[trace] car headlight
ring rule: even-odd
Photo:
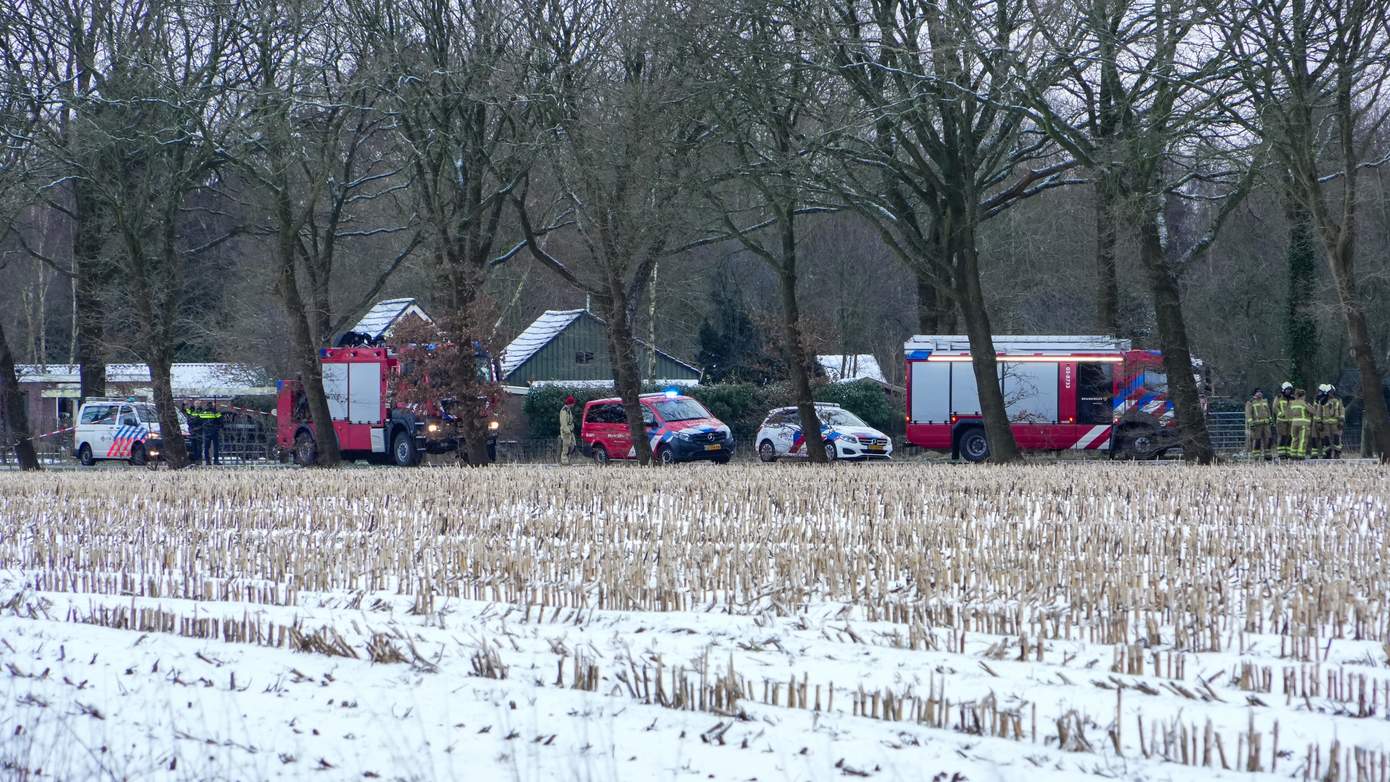
[[[500,428],[500,422],[496,420],[489,421],[488,427],[489,431],[498,431]]]
[[[427,425],[427,431],[431,433],[435,433],[439,431],[440,427],[437,423],[432,422]]]

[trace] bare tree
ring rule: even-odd
[[[498,242],[509,197],[526,171],[533,152],[518,136],[529,101],[524,87],[529,65],[519,20],[527,7],[523,3],[464,0],[406,0],[390,3],[349,0],[349,19],[360,37],[357,46],[366,55],[365,66],[375,69],[380,98],[378,109],[388,116],[409,181],[407,185],[427,262],[440,292],[434,303],[443,310],[439,323],[461,331],[446,336],[459,346],[481,346],[491,336],[471,312],[485,300],[485,285],[494,267],[517,253],[521,243]],[[471,397],[455,401],[468,464],[487,465],[487,397]],[[459,364],[454,375],[469,378],[487,370],[488,357],[476,349],[460,349],[450,352]]]
[[[7,51],[37,84],[31,94],[36,100],[33,110],[41,120],[38,139],[53,168],[51,179],[37,184],[41,204],[65,215],[72,225],[70,262],[28,249],[72,284],[73,328],[73,358],[80,366],[80,393],[83,398],[105,394],[107,342],[107,297],[114,281],[113,269],[105,255],[113,233],[111,216],[105,209],[95,184],[83,171],[95,164],[96,145],[87,138],[82,113],[100,105],[97,95],[117,57],[111,49],[123,39],[119,28],[143,10],[105,0],[54,0],[50,2],[10,4],[1,12],[17,46]]]
[[[719,129],[718,148],[725,153],[724,165],[712,174],[714,181],[705,189],[718,230],[736,238],[748,252],[768,264],[777,276],[782,312],[783,351],[809,459],[815,463],[829,460],[811,386],[812,356],[808,350],[798,295],[798,216],[835,208],[816,203],[819,191],[812,175],[823,125],[817,113],[824,104],[825,72],[810,61],[814,53],[809,37],[795,23],[809,18],[801,1],[731,0],[719,13],[704,60],[725,98],[713,105]]]
[[[90,186],[101,209],[110,215],[117,249],[111,253],[113,281],[135,352],[148,364],[162,432],[171,433],[181,429],[172,390],[172,365],[181,340],[181,326],[189,284],[185,274],[189,258],[206,249],[188,244],[185,211],[191,197],[209,187],[219,159],[230,87],[224,79],[224,55],[229,45],[235,8],[214,0],[173,0],[145,8],[131,8],[106,23],[112,43],[106,70],[91,94],[75,97],[79,104],[73,113],[74,131],[82,138],[81,153],[61,161]],[[181,436],[166,437],[166,456],[173,467],[185,466],[188,457]]]
[[[397,162],[386,153],[386,116],[373,105],[378,96],[367,52],[353,51],[345,31],[349,21],[335,9],[296,0],[258,0],[252,4],[248,34],[240,59],[249,97],[240,105],[239,144],[231,159],[251,185],[246,200],[269,204],[267,226],[253,225],[250,230],[268,232],[274,250],[275,288],[290,326],[292,362],[301,379],[315,431],[313,449],[317,466],[335,466],[342,458],[322,381],[318,352],[346,322],[334,320],[330,293],[341,243],[357,237],[398,233],[409,228],[400,224],[357,224],[359,210],[402,189]],[[419,242],[413,239],[387,264],[362,300],[347,308],[346,318],[363,310]],[[246,211],[256,216],[261,211],[253,206]]]
[[[527,14],[529,44],[537,59],[535,120],[545,132],[544,158],[563,214],[573,222],[574,261],[564,261],[541,246],[532,212],[537,210],[522,191],[515,199],[532,255],[567,282],[590,296],[606,321],[616,388],[623,401],[637,459],[644,465],[652,460],[639,402],[641,380],[634,331],[639,306],[658,260],[683,244],[677,232],[689,225],[688,213],[699,196],[695,174],[700,154],[711,138],[707,85],[698,77],[699,62],[692,47],[704,24],[703,9],[677,10],[657,1],[547,0]]]
[[[1060,183],[1073,162],[1056,154],[1049,141],[1033,129],[1020,100],[1027,91],[1047,89],[1061,70],[1039,54],[1042,30],[1063,23],[1051,4],[1014,0],[833,0],[822,24],[826,56],[864,110],[864,119],[841,140],[841,154],[847,162],[835,184],[846,204],[874,222],[887,245],[916,272],[932,280],[929,289],[953,302],[966,328],[991,460],[1007,463],[1021,458],[1011,429],[1002,392],[985,294],[981,282],[978,237],[981,223],[1022,199]]]
[[[1047,36],[1054,58],[1065,66],[1068,76],[1052,91],[1032,91],[1028,97],[1042,127],[1093,173],[1096,198],[1100,318],[1108,321],[1115,291],[1113,251],[1117,216],[1136,228],[1139,260],[1151,294],[1166,373],[1186,459],[1207,465],[1214,457],[1194,372],[1179,282],[1181,271],[1210,248],[1223,222],[1248,192],[1253,163],[1236,175],[1195,152],[1219,146],[1218,103],[1228,95],[1228,50],[1210,42],[1206,33],[1212,21],[1199,0],[1079,0],[1075,8],[1080,24],[1067,30],[1048,30]],[[1184,246],[1170,235],[1168,215],[1197,183],[1223,178],[1228,187],[1214,199],[1220,203],[1204,235]],[[1114,447],[1121,449],[1146,433],[1121,427]]]
[[[11,231],[15,214],[26,199],[23,192],[30,183],[28,167],[33,153],[37,114],[34,110],[35,97],[33,81],[22,53],[24,42],[16,33],[10,13],[0,14],[0,239],[7,237]],[[4,322],[0,319],[0,416],[4,416],[0,432],[7,437],[0,445],[12,448],[22,470],[40,470],[28,422],[26,399],[20,387],[12,351],[4,330]],[[13,261],[7,258],[0,261],[0,273]]]
[[[1390,119],[1390,105],[1384,93],[1390,74],[1390,0],[1238,0],[1213,6],[1221,14],[1224,34],[1233,42],[1242,85],[1250,99],[1249,112],[1240,103],[1227,115],[1260,135],[1287,176],[1288,193],[1307,214],[1335,284],[1338,305],[1346,324],[1349,353],[1359,373],[1365,416],[1364,438],[1372,439],[1382,461],[1390,461],[1390,416],[1382,393],[1383,379],[1374,346],[1356,268],[1360,202],[1359,177],[1362,169],[1373,163],[1371,151]]]

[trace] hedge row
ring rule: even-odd
[[[787,384],[758,385],[748,382],[696,386],[684,389],[683,393],[700,401],[718,419],[729,425],[738,441],[747,443],[752,439],[769,410],[793,404],[791,389]],[[859,416],[869,425],[891,434],[897,432],[901,414],[897,403],[877,384],[869,380],[851,383],[818,385],[813,391],[817,401],[836,403]],[[528,430],[531,438],[558,437],[558,415],[565,396],[572,395],[576,398],[576,426],[585,402],[614,395],[611,388],[548,386],[532,387],[522,407],[528,420]],[[649,386],[644,393],[662,390]]]

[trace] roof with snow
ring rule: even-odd
[[[371,307],[351,330],[368,335],[371,339],[378,339],[384,336],[407,314],[413,314],[428,322],[432,320],[416,302],[415,298],[400,298],[381,301]]]
[[[836,383],[844,383],[862,380],[870,380],[887,385],[887,380],[876,359],[872,354],[826,354],[817,356],[817,361],[829,380]]]
[[[503,378],[530,383],[545,382],[592,381],[611,382],[611,370],[608,366],[606,341],[602,337],[606,324],[592,313],[583,309],[546,311],[522,331],[504,350],[499,360]],[[641,351],[653,351],[659,359],[658,376],[678,379],[687,372],[692,380],[698,380],[702,370],[640,340],[634,340]]]
[[[176,396],[232,396],[274,393],[274,384],[264,369],[237,363],[175,363],[172,367],[171,385]],[[80,365],[70,364],[16,364],[16,373],[21,383],[76,384],[80,382]],[[113,363],[106,366],[106,382],[116,384],[147,384],[151,382],[149,367],[145,364],[125,363]]]
[[[557,311],[546,311],[528,326],[505,348],[501,360],[501,368],[504,378],[531,358],[552,340],[586,312],[582,309]]]

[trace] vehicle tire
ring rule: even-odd
[[[128,462],[132,465],[137,466],[143,466],[148,462],[147,457],[142,443],[136,443],[132,448]]]
[[[730,463],[732,457],[728,455],[724,455],[715,458],[714,462],[719,465],[726,465]]]
[[[959,451],[964,459],[973,463],[984,462],[989,456],[989,448],[987,439],[982,428],[972,427],[963,432],[959,439]]]
[[[674,464],[676,460],[673,451],[668,447],[664,447],[659,449],[655,456],[659,464],[666,466]]]
[[[313,435],[307,431],[301,431],[295,436],[293,455],[295,463],[306,467],[311,466],[315,463],[317,454],[315,441]]]
[[[593,458],[596,464],[600,466],[605,466],[609,464],[610,459],[605,447],[596,443],[593,447]]]
[[[1158,458],[1160,453],[1154,450],[1155,446],[1156,433],[1152,430],[1144,427],[1132,427],[1120,432],[1118,443],[1119,458],[1135,460]]]
[[[398,429],[392,439],[391,459],[394,465],[403,467],[414,466],[420,462],[420,455],[414,439],[408,432],[402,429]]]
[[[776,448],[770,439],[765,439],[758,445],[758,454],[761,461],[766,463],[770,463],[776,461]]]
[[[78,454],[78,459],[83,466],[92,467],[95,462],[90,446],[85,443],[80,446]]]
[[[832,442],[825,442],[825,453],[827,462],[835,462],[838,458],[838,450],[836,445]]]

